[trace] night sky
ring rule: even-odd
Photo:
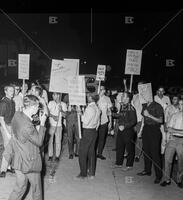
[[[80,58],[80,73],[85,74],[96,73],[97,65],[100,64],[110,65],[112,69],[107,75],[108,84],[119,84],[123,77],[130,77],[124,75],[125,62],[127,49],[141,49],[162,27],[166,25],[168,21],[174,17],[181,9],[157,10],[135,10],[109,11],[93,9],[91,14],[91,8],[84,11],[38,12],[22,12],[12,12],[5,11],[8,15],[23,31],[29,35],[32,39],[45,53],[44,55],[23,33],[3,14],[0,15],[0,21],[1,31],[0,33],[1,41],[8,39],[17,41],[18,38],[23,38],[27,46],[32,45],[41,53],[41,58],[50,62],[50,58],[56,59],[71,58]],[[134,81],[143,80],[153,83],[157,85],[161,84],[170,85],[179,85],[183,84],[181,76],[183,73],[182,62],[183,64],[183,43],[182,39],[183,31],[183,11],[166,26],[156,38],[143,49],[141,72],[141,76],[134,76]],[[170,59],[175,60],[175,67],[166,67],[166,59]],[[55,16],[58,23],[54,24],[49,24],[49,16]],[[124,18],[128,16],[133,17],[133,24],[126,24]],[[49,64],[47,67],[50,68]],[[45,54],[49,56],[48,58]]]

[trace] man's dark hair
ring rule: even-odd
[[[26,95],[23,100],[23,103],[25,107],[28,107],[34,105],[39,104],[39,100],[36,96],[32,95]]]
[[[126,93],[128,98],[129,98],[129,102],[131,102],[133,97],[133,94],[130,92],[126,91],[123,93]]]
[[[41,96],[43,91],[42,87],[38,86],[34,86],[36,91],[40,94],[38,95]]]

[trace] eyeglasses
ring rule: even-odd
[[[15,88],[16,91],[19,91],[21,89],[19,88]]]

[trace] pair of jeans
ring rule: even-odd
[[[183,177],[183,138],[179,138],[174,136],[172,136],[172,138],[168,143],[165,150],[165,161],[164,178],[166,180],[170,180],[170,176],[171,172],[173,159],[176,152],[178,159],[178,165],[177,178],[177,182],[181,182],[181,180]]]
[[[10,139],[7,135],[3,127],[1,126],[0,125],[0,130],[3,138],[4,150],[8,144],[10,140]],[[8,168],[10,169],[9,163],[10,164],[4,157],[3,155],[2,157],[1,167],[0,171],[2,172],[6,172]],[[6,126],[7,129],[11,136],[12,132],[11,134],[12,129],[11,131],[11,126],[7,125]]]
[[[77,120],[73,120],[69,119],[71,120],[67,120],[67,135],[68,145],[69,155],[73,155],[74,153],[74,145],[75,147],[75,153],[78,154],[80,141],[79,135],[79,131],[78,122]],[[77,143],[76,144],[76,145],[73,144]]]
[[[52,157],[53,155],[53,144],[54,136],[55,134],[56,153],[56,157],[59,157],[60,155],[61,149],[62,131],[62,127],[60,126],[51,126],[49,129],[50,138],[49,139],[48,153],[49,157]]]
[[[95,175],[96,163],[96,159],[95,146],[97,137],[97,133],[96,129],[85,129],[84,127],[82,137],[80,141],[79,152],[79,158],[80,174],[81,176],[86,177],[87,175],[87,170],[89,175],[93,176]]]

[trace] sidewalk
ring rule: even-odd
[[[140,177],[136,175],[138,172],[143,170],[143,159],[138,163],[134,163],[134,169],[128,172],[124,172],[120,169],[113,169],[112,165],[115,161],[115,151],[111,151],[114,147],[114,139],[108,136],[106,146],[104,151],[104,155],[108,158],[104,160],[97,159],[96,177],[92,180],[88,179],[83,181],[74,180],[75,176],[77,176],[79,172],[78,158],[74,158],[73,160],[68,159],[67,145],[64,146],[64,150],[57,170],[55,175],[53,179],[49,176],[45,176],[44,181],[44,200],[88,200],[155,200],[153,199],[162,200],[182,200],[183,196],[183,189],[178,188],[174,182],[170,185],[166,187],[162,187],[153,183],[154,179],[155,179],[154,174],[150,177]],[[15,178],[9,175],[4,179],[0,178],[0,200],[6,200],[11,192],[13,188],[15,182]]]

